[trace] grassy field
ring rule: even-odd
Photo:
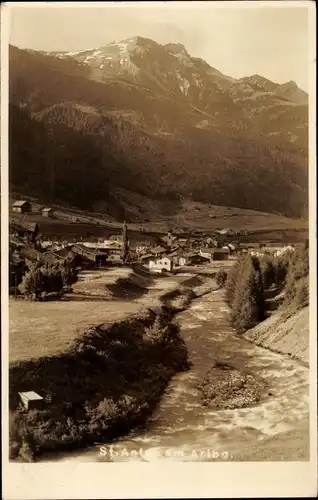
[[[73,285],[73,297],[82,296],[97,297],[110,299],[114,297],[109,287],[115,283],[120,279],[128,279],[132,271],[130,268],[115,268],[108,270],[98,270],[82,271],[79,276],[79,281]]]
[[[107,325],[124,318],[144,307],[158,305],[161,295],[175,289],[189,277],[185,276],[175,276],[154,279],[150,282],[143,282],[144,277],[135,273],[129,268],[116,268],[106,271],[84,271],[80,276],[81,280],[74,285],[74,293],[66,296],[66,300],[47,302],[32,302],[21,299],[10,299],[9,306],[9,361],[13,362],[55,355],[66,351],[75,339],[92,327],[103,323]]]
[[[51,302],[33,302],[17,299],[10,299],[9,344],[10,458],[25,461],[35,460],[43,451],[83,447],[102,439],[111,439],[127,433],[135,426],[143,425],[157,404],[169,381],[177,372],[188,368],[187,351],[179,334],[179,329],[173,320],[173,312],[161,308],[151,309],[151,299],[158,298],[188,279],[188,276],[159,278],[157,282],[140,269],[115,269],[108,271],[84,272],[80,284],[85,286],[64,300]],[[39,410],[24,412],[19,405],[19,392],[31,390],[50,398],[50,404]],[[102,292],[106,288],[113,294],[112,300],[101,299],[94,294]],[[119,299],[123,294],[127,300]],[[150,280],[149,289],[145,286]]]
[[[235,230],[244,229],[251,231],[269,229],[307,229],[308,225],[308,221],[303,219],[292,219],[284,216],[251,210],[232,207],[227,207],[211,205],[195,202],[184,202],[180,210],[176,213],[165,218],[155,219],[151,222],[152,227],[158,231],[164,228],[167,224],[173,227],[183,227],[189,229],[195,229],[210,230],[226,228],[230,228]]]
[[[137,303],[125,301],[96,301],[92,302],[86,301],[32,302],[21,300],[10,299],[9,306],[9,362],[13,362],[38,358],[44,356],[52,356],[67,350],[76,337],[85,332],[89,327],[104,323],[109,324],[136,312],[141,307]]]

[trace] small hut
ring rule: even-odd
[[[19,392],[19,395],[22,403],[26,410],[36,409],[40,409],[43,408],[43,399],[40,395],[33,391],[29,391],[27,392]]]
[[[54,210],[52,208],[46,207],[48,208],[43,208],[41,211],[43,217],[52,218],[53,218],[54,214]]]

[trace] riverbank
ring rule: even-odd
[[[142,301],[102,301],[86,304],[89,311],[95,310],[98,303],[101,314],[108,318],[108,322],[78,332],[68,329],[68,335],[52,331],[41,336],[41,341],[50,340],[48,354],[40,356],[34,344],[40,340],[35,336],[25,354],[13,343],[9,382],[10,416],[10,458],[29,462],[40,458],[43,453],[85,447],[99,440],[111,440],[126,434],[133,428],[144,425],[158,403],[170,379],[177,373],[188,369],[187,351],[179,333],[179,328],[174,319],[176,313],[187,308],[193,299],[208,292],[216,284],[212,278],[201,278],[189,275],[160,279],[155,282],[139,271],[128,272],[121,286],[126,289],[132,278],[137,281]],[[34,390],[44,398],[43,408],[26,411],[22,408],[18,393]],[[50,303],[53,309],[70,306],[71,310],[85,303],[78,301]],[[114,278],[98,274],[92,279],[103,280],[104,285]],[[23,301],[21,305],[42,309],[47,305],[27,303]],[[26,335],[22,343],[21,333],[17,340],[25,346]],[[115,314],[109,316],[115,306]],[[116,273],[116,286],[119,281]]]
[[[309,382],[308,369],[295,360],[260,347],[236,334],[228,321],[228,309],[225,303],[222,289],[205,294],[200,298],[191,302],[190,306],[176,316],[180,329],[180,334],[187,348],[190,368],[173,376],[161,396],[160,401],[148,419],[146,427],[133,429],[129,434],[110,443],[106,440],[87,449],[61,454],[44,455],[43,461],[76,462],[123,462],[132,461],[151,462],[160,460],[201,462],[212,461],[300,461],[309,459]],[[246,407],[216,408],[204,404],[201,383],[208,372],[219,361],[266,383],[266,389],[261,391],[258,401]]]
[[[246,339],[258,345],[268,349],[274,352],[290,356],[291,358],[302,362],[305,366],[309,366],[309,346],[310,342],[309,335],[309,307],[305,307],[300,310],[289,314],[288,311],[279,310],[267,319],[255,327],[247,331],[244,335]]]
[[[10,420],[10,458],[25,461],[32,461],[40,457],[43,452],[84,447],[99,440],[110,440],[129,432],[133,427],[144,424],[154,409],[172,376],[177,372],[188,369],[187,350],[179,334],[178,326],[174,323],[172,313],[163,308],[154,312],[147,310],[106,328],[101,325],[90,330],[74,341],[71,347],[65,352],[55,356],[11,364],[9,382]],[[44,397],[44,409],[24,411],[20,406],[18,392],[33,390]]]

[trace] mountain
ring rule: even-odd
[[[11,186],[44,196],[67,201],[83,208],[111,207],[118,214],[122,213],[122,189],[158,199],[179,200],[184,197],[215,204],[254,209],[294,216],[304,215],[307,209],[308,155],[308,95],[291,82],[279,85],[259,75],[238,79],[224,75],[201,59],[191,57],[183,45],[172,43],[162,46],[149,39],[135,37],[98,48],[77,52],[40,52],[10,47],[10,158]]]

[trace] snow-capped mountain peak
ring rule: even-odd
[[[294,81],[280,85],[258,74],[238,79],[226,76],[199,57],[192,57],[181,43],[170,43],[162,45],[150,39],[136,36],[121,40],[115,40],[100,48],[89,49],[73,52],[53,53],[54,57],[75,59],[79,63],[87,67],[92,79],[99,81],[108,81],[112,79],[120,79],[149,88],[160,94],[175,95],[182,99],[186,97],[190,104],[208,112],[211,102],[214,107],[223,104],[225,112],[229,106],[241,105],[244,99],[256,98],[258,102],[265,102],[267,98],[276,103],[277,99],[302,101],[306,99],[307,94],[299,89]]]

